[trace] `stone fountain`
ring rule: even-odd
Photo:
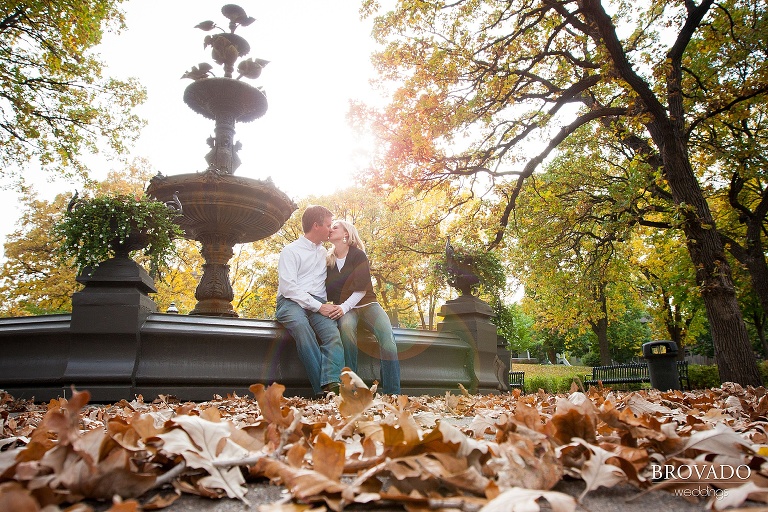
[[[122,264],[103,264],[87,279],[80,279],[85,288],[73,294],[73,313],[0,319],[0,387],[18,398],[33,398],[45,401],[70,395],[72,387],[89,390],[93,401],[106,402],[173,395],[182,400],[210,400],[214,394],[248,394],[250,384],[278,382],[286,386],[286,396],[314,394],[289,333],[275,321],[235,317],[228,265],[235,244],[260,240],[277,232],[297,206],[270,181],[236,177],[239,143],[234,143],[235,122],[250,122],[264,115],[268,104],[262,91],[238,79],[257,78],[267,61],[247,58],[237,66],[238,78],[232,78],[237,60],[249,52],[248,42],[233,33],[238,26],[247,26],[253,21],[240,7],[230,4],[221,8],[231,31],[205,37],[205,45],[211,47],[213,60],[224,67],[224,77],[211,77],[212,65],[201,63],[183,75],[195,81],[185,89],[184,100],[191,109],[215,122],[214,135],[208,139],[207,168],[200,172],[170,176],[155,176],[146,193],[165,202],[173,202],[176,191],[184,209],[180,222],[188,238],[200,241],[206,264],[196,291],[197,305],[190,315],[159,313],[149,294],[155,291],[151,278],[127,257],[118,259]],[[490,320],[490,308],[468,294],[444,305],[438,332],[394,328],[401,364],[401,386],[404,394],[443,394],[460,384],[472,391],[491,392],[506,379],[506,371],[495,363],[497,332]],[[360,330],[359,376],[368,384],[379,376],[378,344],[369,332]],[[206,31],[217,29],[211,20],[197,26]]]
[[[233,175],[241,163],[237,154],[242,145],[235,141],[235,123],[250,122],[263,116],[267,110],[267,99],[262,90],[241,80],[258,78],[268,61],[256,58],[242,59],[235,69],[235,63],[251,51],[247,40],[234,33],[238,27],[250,25],[254,20],[239,6],[227,3],[221,12],[229,21],[229,31],[205,36],[204,47],[210,47],[213,61],[223,67],[224,77],[211,77],[212,65],[203,61],[182,76],[194,80],[185,90],[183,100],[193,111],[215,122],[214,135],[207,140],[210,150],[205,156],[207,167],[204,171],[170,176],[157,175],[151,181],[146,193],[162,201],[170,201],[176,192],[185,207],[179,222],[187,238],[200,241],[205,262],[202,275],[195,293],[197,304],[191,315],[237,317],[231,303],[234,297],[229,277],[229,264],[235,244],[252,242],[263,239],[277,232],[297,208],[294,202],[273,185],[271,179],[257,180]],[[220,29],[211,21],[205,21],[195,27],[207,31]],[[239,76],[232,78],[236,68]]]

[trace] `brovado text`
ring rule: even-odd
[[[744,464],[736,466],[724,464],[716,465],[687,465],[685,464],[677,466],[669,464],[667,465],[657,465],[655,464],[651,466],[652,470],[652,480],[660,480],[675,479],[700,482],[704,483],[737,478],[743,480],[749,479],[751,474],[751,468]]]

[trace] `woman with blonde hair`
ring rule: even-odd
[[[400,369],[397,348],[389,318],[384,310],[378,302],[372,286],[369,262],[364,250],[364,246],[354,225],[342,220],[336,220],[332,223],[329,240],[334,246],[328,251],[326,286],[328,300],[337,305],[339,317],[339,329],[344,349],[345,364],[353,370],[357,372],[357,328],[360,320],[372,331],[380,346],[382,392],[389,394],[400,394]]]

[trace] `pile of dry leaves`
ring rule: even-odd
[[[586,482],[585,494],[597,488],[627,482],[641,489],[691,489],[720,491],[709,500],[711,508],[737,507],[747,499],[768,502],[768,397],[765,389],[746,389],[734,384],[697,392],[619,392],[592,388],[586,393],[573,389],[569,395],[534,394],[472,395],[465,392],[438,397],[379,396],[350,371],[344,371],[340,397],[316,401],[283,397],[283,385],[251,386],[255,399],[232,396],[203,403],[175,403],[167,396],[147,404],[140,398],[107,406],[88,405],[89,393],[75,391],[70,400],[61,399],[39,407],[0,392],[0,510],[27,511],[89,510],[88,500],[107,500],[115,511],[154,510],[168,506],[182,493],[245,500],[246,480],[268,479],[289,489],[291,503],[339,510],[352,504],[390,502],[415,510],[449,508],[471,511],[537,510],[544,499],[554,511],[573,511],[577,503],[571,496],[550,490],[565,476]],[[287,508],[284,502],[260,508],[265,510]]]

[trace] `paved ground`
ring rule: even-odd
[[[707,510],[706,501],[692,503],[665,491],[656,491],[640,495],[636,489],[629,485],[620,485],[610,488],[600,488],[588,494],[581,505],[577,508],[577,512],[665,512],[669,511],[680,512],[695,512]],[[251,506],[234,499],[213,500],[185,494],[164,511],[173,512],[240,512],[248,510],[258,510],[259,506],[278,501],[285,497],[282,487],[263,483],[250,483],[248,487],[247,498]],[[584,483],[580,481],[567,481],[563,480],[553,490],[563,492],[577,498],[584,489]],[[353,511],[358,510],[385,512],[403,512],[403,507],[389,505],[372,505],[349,507],[345,510]],[[740,509],[749,508],[750,512],[768,511],[768,507],[758,503],[746,502]],[[544,505],[543,510],[550,510]],[[102,510],[107,508],[96,507]]]
[[[577,512],[665,512],[669,511],[689,512],[709,510],[706,499],[691,501],[663,490],[643,493],[628,483],[608,488],[600,488],[589,493],[577,508]],[[258,510],[260,506],[280,501],[288,496],[284,487],[270,484],[266,482],[248,483],[248,491],[246,497],[250,505],[235,499],[224,499],[216,500],[185,494],[170,506],[161,510],[171,512],[240,512],[250,510]],[[553,490],[565,493],[577,499],[584,490],[585,484],[579,480],[561,480]],[[404,508],[395,504],[370,504],[350,506],[345,509],[352,511],[402,512]],[[749,509],[749,512],[768,511],[768,505],[747,501],[736,510]],[[465,428],[472,419],[467,417],[454,418],[450,417],[442,419]],[[108,505],[90,503],[98,511],[108,509]],[[543,511],[551,510],[545,502],[541,501]]]

